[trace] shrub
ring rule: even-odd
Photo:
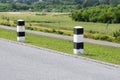
[[[97,31],[89,30],[88,32],[93,34],[98,33],[100,32]]]
[[[103,40],[108,40],[109,38],[109,36],[105,35],[103,36],[101,36],[100,39]]]
[[[56,30],[54,29],[51,30],[53,31],[51,32],[56,33]]]
[[[57,31],[57,33],[62,35],[63,34],[65,33],[61,31]]]
[[[120,35],[119,38],[118,36],[116,40],[119,42],[120,42]]]
[[[120,37],[120,28],[118,31],[114,32],[113,33],[113,37],[118,38],[116,37]]]
[[[84,37],[86,38],[90,38],[95,39],[95,35],[88,33],[84,33]]]
[[[35,30],[31,27],[26,27],[26,29],[31,30]]]
[[[44,32],[49,32],[47,33],[51,32],[47,29],[44,29]]]
[[[8,23],[1,23],[1,25],[10,26],[12,25]]]
[[[98,40],[113,41],[114,41],[114,38],[112,36],[100,34],[96,34],[86,33],[85,32],[84,37],[93,39]]]

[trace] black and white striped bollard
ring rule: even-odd
[[[24,42],[25,40],[25,29],[24,24],[25,26],[25,21],[23,20],[18,20],[17,23],[17,41]]]
[[[84,37],[83,32],[84,34],[84,30],[83,27],[79,26],[75,26],[77,27],[74,27],[74,54],[83,54],[84,52],[84,38],[83,40]]]

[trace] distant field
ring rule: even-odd
[[[104,61],[109,62],[116,64],[119,64],[120,66],[120,48],[106,46],[98,45],[93,44],[85,43],[85,54],[79,56],[83,56],[95,59]],[[34,45],[47,48],[63,52],[71,54],[73,54],[73,42],[65,40],[53,38],[41,36],[32,34],[26,34],[26,39],[25,43]],[[15,31],[6,30],[4,29],[0,29],[0,38],[3,38],[16,41],[16,36],[17,38],[16,34],[17,35]]]
[[[1,12],[0,15],[0,22],[1,22],[5,22],[5,18],[4,21],[3,21],[3,17],[9,18],[10,21],[14,21],[14,24],[16,20],[21,19],[25,20],[26,22],[26,26],[35,27],[39,27],[43,29],[44,28],[59,30],[65,30],[71,33],[72,33],[73,27],[76,26],[82,26],[84,27],[86,32],[88,32],[92,30],[93,31],[98,32],[104,34],[106,33],[106,25],[108,24],[100,23],[84,22],[76,22],[71,19],[70,15],[65,13],[66,14],[51,13],[53,14],[48,13],[50,14],[43,13],[45,14],[42,14],[38,12],[22,12],[24,13],[18,12]],[[109,24],[108,29],[108,34],[111,34],[117,30],[120,29],[120,24]]]
[[[63,35],[67,35],[69,36],[73,35],[73,27],[77,26],[81,26],[84,27],[85,33],[84,31],[84,35],[86,38],[90,38],[98,40],[104,40],[113,42],[117,42],[120,43],[120,28],[120,24],[109,24],[107,29],[106,25],[107,27],[107,24],[101,23],[85,22],[77,22],[73,21],[71,17],[70,18],[71,14],[69,13],[48,13],[32,12],[0,12],[0,24],[3,25],[12,26],[17,27],[16,22],[18,19],[22,19],[26,21],[25,28],[31,30],[35,30],[45,32],[54,33]],[[113,33],[113,32],[117,34],[114,36]],[[118,31],[119,29],[119,32],[116,33],[116,31]],[[115,37],[116,35],[118,36],[116,37]]]

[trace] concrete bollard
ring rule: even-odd
[[[74,54],[83,54],[84,52],[84,38],[83,40],[84,37],[83,32],[84,34],[84,30],[83,27],[79,26],[75,26],[77,27],[74,27]]]
[[[17,23],[17,41],[24,42],[25,40],[25,29],[24,24],[25,26],[25,21],[23,20],[18,20]]]

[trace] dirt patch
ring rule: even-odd
[[[6,13],[13,14],[21,14],[21,12],[8,12]]]

